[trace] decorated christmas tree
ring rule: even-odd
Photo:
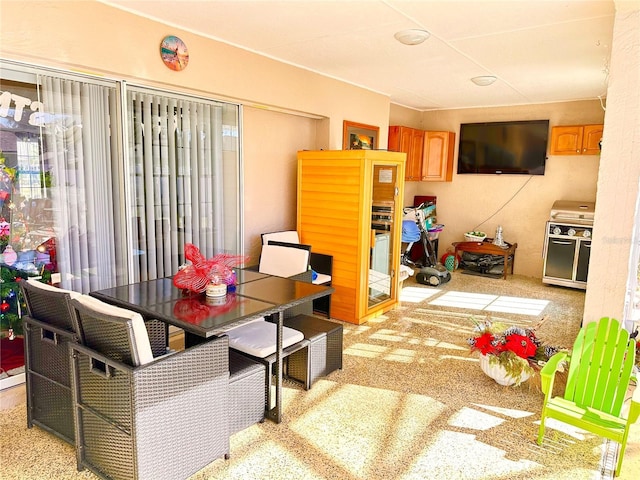
[[[30,220],[22,210],[21,205],[24,201],[16,187],[18,183],[18,170],[7,165],[5,155],[0,150],[0,331],[3,336],[11,337],[22,334],[22,326],[21,317],[25,310],[25,306],[19,286],[19,281],[37,275],[43,282],[50,283],[52,266],[50,261],[37,263],[36,259],[37,251],[26,238],[30,228]]]

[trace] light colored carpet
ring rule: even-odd
[[[455,272],[451,282],[437,289],[416,284],[412,279],[405,281],[401,307],[360,326],[344,324],[344,368],[317,382],[309,392],[287,383],[284,390],[284,420],[280,425],[267,421],[232,436],[231,460],[218,459],[191,479],[285,479],[396,480],[479,479],[574,480],[607,478],[610,472],[602,472],[603,442],[599,438],[579,432],[549,429],[542,447],[535,443],[542,398],[534,380],[517,387],[502,387],[481,373],[476,357],[469,354],[466,341],[473,327],[472,314],[482,319],[490,308],[492,318],[520,325],[534,325],[546,314],[549,319],[537,333],[548,344],[571,346],[581,322],[584,299],[583,291],[542,285],[539,280],[512,275],[506,280],[478,277]],[[60,478],[96,478],[88,472],[76,472],[74,449],[38,428],[26,429],[25,405],[20,405],[0,415],[0,437],[2,448],[0,478],[23,479]],[[620,479],[634,478],[637,471],[637,444],[630,443]],[[519,313],[500,311],[506,308],[517,308]],[[188,446],[176,446],[175,456]],[[450,303],[464,301],[464,308]]]

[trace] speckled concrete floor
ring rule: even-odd
[[[607,478],[609,473],[601,474],[602,440],[579,432],[549,429],[542,447],[535,443],[542,396],[533,381],[516,388],[499,386],[481,372],[465,343],[473,325],[470,314],[482,318],[495,303],[485,296],[503,296],[531,299],[538,310],[532,314],[492,312],[492,318],[525,325],[536,323],[544,314],[549,318],[537,333],[547,344],[570,345],[581,323],[584,295],[582,291],[542,285],[539,280],[516,276],[504,280],[470,276],[455,271],[451,282],[437,289],[405,281],[401,305],[387,314],[360,326],[344,324],[344,368],[319,381],[307,392],[294,385],[284,385],[284,421],[277,425],[268,421],[232,436],[230,460],[219,459],[191,479],[334,479],[349,480],[472,479],[573,480]],[[96,478],[89,472],[76,472],[74,448],[37,428],[27,429],[24,403],[0,415],[1,479]],[[640,460],[637,424],[627,450],[621,480],[636,478]],[[465,298],[475,297],[474,308],[451,306],[449,300],[462,291]]]

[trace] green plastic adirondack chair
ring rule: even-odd
[[[559,352],[553,356],[540,372],[542,390],[545,395],[538,437],[538,444],[542,444],[545,431],[545,420],[550,417],[620,443],[620,447],[615,476],[619,476],[630,426],[637,421],[640,414],[640,389],[635,389],[627,415],[623,416],[623,404],[627,395],[635,359],[635,341],[629,338],[629,334],[615,319],[603,318],[598,322],[591,322],[581,329],[575,341],[571,353]],[[564,396],[552,396],[555,375],[564,359],[569,359],[569,369]]]

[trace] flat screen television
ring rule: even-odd
[[[457,170],[457,174],[511,174],[544,175],[549,131],[549,120],[533,120],[531,121],[516,121],[461,124]]]

